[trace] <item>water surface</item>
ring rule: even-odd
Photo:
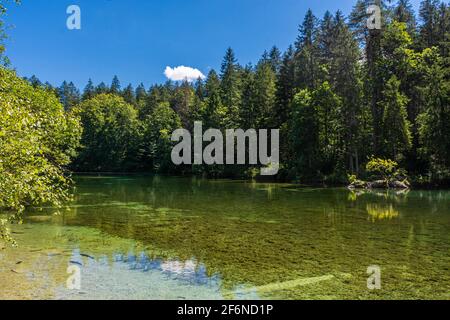
[[[213,181],[191,178],[135,177],[77,177],[75,200],[62,210],[47,208],[28,212],[23,225],[12,227],[13,235],[19,244],[18,248],[0,247],[0,298],[32,299],[237,299],[450,299],[450,191],[370,192],[352,192],[346,189],[326,189],[302,188],[291,185],[225,181]],[[367,267],[380,266],[382,290],[367,290]],[[81,273],[81,289],[69,290],[66,284],[68,266],[77,266]]]

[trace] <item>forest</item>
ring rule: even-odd
[[[309,9],[300,24],[297,38],[284,52],[275,47],[268,49],[255,64],[241,64],[232,48],[227,49],[219,71],[211,70],[205,79],[139,86],[123,85],[116,75],[110,84],[94,84],[90,79],[81,91],[68,79],[58,88],[33,76],[25,79],[17,77],[0,44],[0,59],[3,66],[0,70],[0,207],[21,207],[44,201],[59,201],[67,196],[64,186],[70,172],[146,173],[150,174],[197,175],[212,178],[256,178],[260,168],[253,166],[202,165],[174,166],[170,156],[174,144],[171,140],[172,131],[181,128],[192,130],[194,121],[202,121],[205,128],[280,129],[280,170],[275,180],[305,183],[347,184],[350,176],[367,177],[366,163],[374,157],[394,161],[407,172],[413,182],[419,185],[449,185],[450,174],[450,4],[436,0],[424,0],[416,13],[408,0],[390,1],[358,0],[348,16],[339,11],[318,17]],[[382,24],[380,30],[367,28],[367,7],[374,2],[382,8]],[[0,43],[4,43],[5,27],[0,18]],[[0,11],[5,13],[4,2],[0,1]]]

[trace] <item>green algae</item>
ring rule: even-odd
[[[391,192],[354,192],[344,189],[320,189],[300,188],[290,185],[265,184],[180,178],[106,178],[107,185],[99,177],[93,178],[79,177],[77,181],[76,201],[55,217],[51,208],[44,208],[42,212],[29,212],[24,224],[34,227],[26,232],[27,239],[47,238],[33,230],[38,227],[59,230],[50,241],[54,250],[79,250],[95,257],[112,255],[116,252],[142,251],[149,257],[166,261],[197,261],[205,270],[207,277],[220,276],[218,296],[233,298],[252,293],[259,298],[280,299],[448,299],[450,290],[450,193],[442,191],[415,191],[399,194]],[[380,265],[382,272],[382,291],[367,290],[367,266]],[[32,247],[37,250],[48,247],[37,240]],[[26,242],[22,235],[17,241]],[[98,198],[96,194],[109,195]]]

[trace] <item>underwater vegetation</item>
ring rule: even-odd
[[[324,189],[302,188],[286,185],[178,178],[100,178],[78,177],[75,201],[55,215],[56,209],[44,208],[27,212],[23,225],[12,226],[11,231],[19,245],[17,249],[7,247],[0,251],[0,278],[10,284],[9,297],[21,296],[14,288],[35,283],[23,275],[34,273],[34,279],[53,279],[46,293],[30,287],[30,294],[71,299],[103,297],[113,290],[113,297],[130,296],[140,299],[153,298],[210,298],[319,299],[394,299],[427,298],[448,299],[450,290],[450,242],[448,236],[450,229],[450,193],[441,191],[377,192],[352,192],[346,189]],[[100,267],[86,269],[86,285],[81,294],[64,291],[66,269],[70,261]],[[378,265],[382,268],[382,290],[367,290],[367,266]],[[19,261],[24,274],[11,272]],[[137,283],[152,284],[144,288]],[[136,283],[136,289],[125,284]],[[175,291],[184,293],[174,296]]]

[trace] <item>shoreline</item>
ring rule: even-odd
[[[263,179],[251,179],[227,177],[215,178],[192,174],[181,175],[164,174],[160,174],[140,172],[71,172],[71,176],[100,176],[109,177],[107,176],[116,177],[124,176],[143,177],[155,177],[159,176],[163,177],[184,178],[197,178],[214,181],[222,181],[226,180],[233,181],[265,183],[284,184],[289,184],[294,186],[308,188],[308,187],[321,188],[348,188],[350,183],[305,182],[303,183],[290,180],[282,180],[262,178]],[[409,190],[450,190],[450,181],[443,181],[424,183],[418,182],[417,180],[411,179],[410,183],[411,185]],[[368,189],[361,188],[356,190],[398,190],[391,188]]]

